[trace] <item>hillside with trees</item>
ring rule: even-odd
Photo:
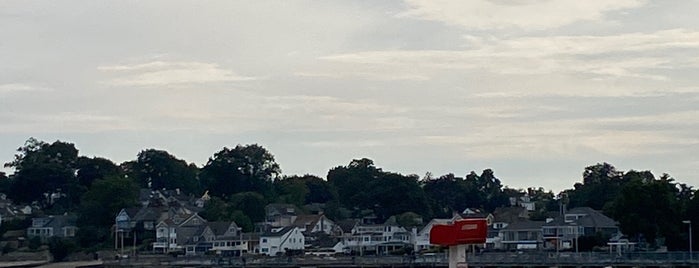
[[[75,144],[63,141],[45,142],[31,138],[16,152],[14,160],[4,165],[15,170],[10,174],[0,173],[0,191],[15,203],[35,206],[45,215],[72,213],[78,215],[77,244],[84,249],[96,249],[113,245],[110,229],[119,210],[136,204],[140,188],[176,190],[196,198],[206,193],[211,196],[200,215],[209,220],[233,220],[246,231],[252,231],[256,222],[265,221],[265,205],[276,203],[292,204],[302,209],[311,205],[321,208],[330,219],[337,220],[373,215],[379,222],[397,215],[399,221],[410,224],[413,218],[444,218],[468,208],[489,212],[511,205],[510,200],[526,195],[537,203],[531,218],[544,219],[548,213],[557,211],[561,208],[588,207],[602,211],[617,221],[622,231],[630,237],[642,237],[652,244],[661,243],[674,250],[684,249],[688,238],[683,220],[699,221],[699,198],[691,186],[679,182],[666,173],[657,177],[649,171],[622,171],[607,163],[598,163],[584,168],[580,181],[558,194],[537,186],[526,189],[510,189],[493,170],[472,171],[462,177],[453,173],[436,176],[428,173],[422,177],[414,174],[402,174],[384,170],[367,158],[349,160],[349,164],[332,167],[324,177],[309,174],[297,175],[284,175],[273,154],[260,145],[254,144],[223,148],[212,155],[204,166],[199,167],[165,151],[151,148],[138,152],[134,160],[118,163],[105,158],[81,156]]]

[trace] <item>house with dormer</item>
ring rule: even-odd
[[[305,241],[305,237],[302,231],[297,226],[286,226],[288,227],[274,228],[260,235],[259,241],[259,253],[271,256],[275,256],[287,253],[287,252],[300,251],[304,250]]]
[[[560,216],[553,219],[549,219],[542,227],[542,232],[545,249],[557,249],[561,250],[574,249],[576,243],[576,239],[583,236],[593,236],[599,234],[603,236],[611,237],[620,232],[616,222],[612,219],[606,216],[600,212],[588,207],[579,207],[571,209]]]
[[[156,226],[156,240],[153,244],[153,251],[164,253],[175,251],[179,251],[184,252],[187,244],[195,244],[200,241],[201,235],[206,227],[206,220],[196,213],[191,214],[175,214],[168,218],[160,221]]]
[[[75,237],[77,230],[76,224],[77,216],[73,215],[51,215],[51,216],[32,218],[32,225],[27,230],[27,237],[39,237],[45,243],[50,237]]]

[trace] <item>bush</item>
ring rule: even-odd
[[[64,260],[70,254],[74,252],[77,248],[76,244],[72,240],[59,238],[57,237],[52,237],[49,242],[49,252],[52,254],[54,262],[59,262]]]
[[[35,237],[30,238],[28,242],[28,248],[32,250],[37,250],[41,245],[41,238],[37,236],[33,236]]]

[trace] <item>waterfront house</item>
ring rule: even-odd
[[[156,240],[153,244],[153,251],[165,253],[175,251],[180,252],[185,252],[185,245],[197,243],[206,226],[206,220],[196,213],[191,214],[175,214],[168,218],[159,222],[156,227]]]
[[[364,224],[357,221],[350,233],[345,233],[334,248],[339,249],[341,248],[343,252],[362,255],[386,255],[400,250],[411,249],[415,247],[412,242],[412,233],[397,224],[395,217],[390,217],[387,221],[382,224]]]
[[[32,225],[27,230],[27,237],[37,237],[41,238],[42,242],[46,242],[51,237],[74,237],[77,230],[76,223],[77,217],[74,215],[51,215],[51,216],[32,218]]]
[[[296,251],[300,251],[304,250],[305,238],[299,227],[294,226],[286,226],[288,227],[274,228],[260,235],[260,240],[259,245],[260,253],[271,256],[275,256],[289,252]]]
[[[544,247],[547,249],[570,250],[575,249],[576,240],[582,236],[593,236],[599,234],[607,237],[611,237],[620,232],[616,222],[612,219],[604,215],[600,212],[588,207],[578,207],[570,210],[558,217],[547,221],[542,227],[542,233],[545,243]]]

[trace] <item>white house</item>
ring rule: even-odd
[[[358,224],[353,227],[351,233],[342,235],[342,239],[334,248],[341,248],[345,252],[354,252],[362,255],[369,254],[374,254],[378,255],[387,254],[392,251],[402,249],[406,247],[413,247],[412,241],[412,233],[401,227],[395,222],[395,217],[391,217],[383,224],[372,224],[368,225],[362,224]]]
[[[260,253],[271,256],[275,256],[279,254],[282,254],[290,250],[304,250],[305,237],[300,228],[293,226],[289,226],[287,227],[273,229],[269,232],[265,233],[260,236],[260,244],[259,242]]]

